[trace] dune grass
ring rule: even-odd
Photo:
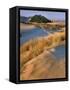
[[[20,50],[20,61],[21,65],[19,66],[21,66],[29,60],[37,56],[45,50],[49,50],[49,49],[53,48],[62,44],[64,44],[65,40],[65,32],[57,32],[48,36],[36,38],[25,43],[21,45]]]
[[[62,32],[56,32],[47,36],[41,37],[36,38],[28,41],[28,42],[25,43],[20,46],[20,79],[22,80],[37,79],[53,78],[60,78],[65,76],[65,63],[63,59],[61,61],[57,62],[56,62],[55,58],[56,59],[49,51],[50,51],[50,49],[54,48],[63,44],[65,44],[65,33],[64,31]],[[53,72],[54,70],[54,74]]]

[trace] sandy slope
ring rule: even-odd
[[[61,60],[55,60],[58,59],[54,56],[52,54],[50,50],[57,46],[58,46],[65,43],[65,32],[57,32],[52,35],[47,36],[43,37],[36,38],[33,40],[31,40],[26,43],[22,45],[21,44],[20,51],[20,78],[21,80],[34,79],[41,79],[56,78],[65,77],[65,61],[63,57]]]
[[[51,55],[53,54],[48,51],[44,51],[43,53],[36,57],[32,59],[22,66],[20,75],[20,79],[23,80],[38,79],[43,79],[56,78],[60,78],[65,77],[65,60],[63,59],[57,61],[55,56]]]

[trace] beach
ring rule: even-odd
[[[66,25],[66,17],[64,12],[55,12],[54,9],[52,13],[52,11],[45,11],[45,9],[43,13],[43,11],[29,10],[22,10],[20,13],[20,80],[37,80],[42,79],[49,80],[53,79],[65,78],[66,76],[66,65],[65,54],[66,46],[66,30],[67,32]]]
[[[56,58],[49,52],[51,51],[45,51],[38,56],[32,59],[25,64],[23,66],[20,72],[20,80],[30,80],[34,79],[32,80],[37,79],[47,79],[60,78],[64,78],[65,76],[65,61],[63,57],[61,60],[56,61]]]
[[[20,29],[21,31],[28,30],[32,29],[36,27],[35,25],[27,24],[20,23]]]
[[[52,55],[54,54],[51,54],[55,52],[54,48],[55,48],[62,45],[64,46],[65,44],[65,33],[64,31],[62,32],[56,32],[53,34],[47,35],[49,36],[40,37],[30,40],[27,42],[21,45],[20,50],[20,79],[23,80],[41,79],[45,79],[54,78],[54,77],[56,78],[60,78],[65,77],[65,60],[64,58],[66,57],[61,58],[57,60],[56,56]]]

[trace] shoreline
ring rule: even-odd
[[[40,28],[44,28],[45,30],[49,29],[50,30],[54,30],[55,28],[55,30],[59,29],[63,31],[64,29],[65,31],[65,25],[60,23],[56,23],[52,22],[53,23],[30,23],[26,24],[24,23],[20,23],[20,31],[29,30],[33,29],[37,27]]]
[[[23,62],[23,63],[26,63],[29,60],[35,57],[35,56],[38,56],[39,54],[42,53],[44,50],[49,50],[53,48],[61,45],[64,45],[65,44],[65,40],[63,39],[65,36],[64,36],[64,33],[54,33],[54,35],[50,35],[45,37],[36,38],[37,39],[31,40],[25,43],[25,44],[23,44],[20,46],[20,54],[22,55],[20,56],[20,62],[22,63]],[[61,39],[62,36],[64,37]],[[55,35],[58,35],[55,37]],[[59,37],[60,37],[60,38]],[[58,39],[59,38],[59,39]],[[42,43],[43,42],[43,43]]]
[[[28,30],[36,28],[36,26],[35,25],[27,24],[20,23],[20,31]]]
[[[65,77],[65,61],[64,59],[66,58],[63,58],[59,60],[56,61],[57,58],[56,58],[52,55],[51,50],[52,49],[58,46],[65,45],[65,31],[61,32],[56,32],[53,34],[51,34],[48,36],[36,38],[32,40],[32,39],[27,42],[26,43],[21,45],[20,48],[20,80],[26,80],[39,79],[43,79],[56,78],[60,78]],[[32,26],[31,28],[33,28]]]

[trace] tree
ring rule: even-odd
[[[43,16],[39,15],[36,15],[32,17],[30,21],[30,22],[34,22],[43,23],[51,22],[52,21]]]

